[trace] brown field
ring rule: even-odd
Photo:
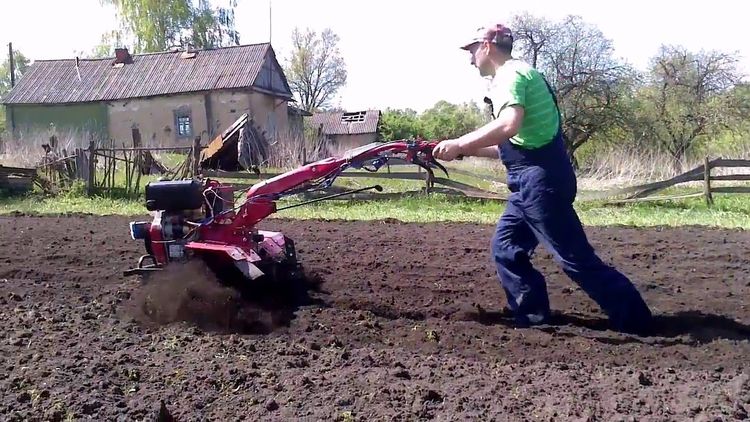
[[[0,414],[8,421],[55,420],[151,420],[162,406],[178,420],[670,420],[730,420],[747,418],[750,408],[750,374],[746,368],[750,351],[750,233],[693,227],[652,229],[588,227],[589,236],[602,257],[633,278],[658,317],[655,336],[637,337],[612,332],[597,307],[567,279],[542,249],[535,260],[547,277],[557,322],[534,329],[514,329],[503,311],[504,299],[488,255],[488,243],[493,227],[467,224],[404,224],[390,221],[352,222],[266,220],[264,228],[283,230],[295,240],[308,273],[318,284],[306,300],[266,309],[240,302],[199,271],[187,270],[144,287],[120,274],[142,254],[142,245],[129,238],[126,217],[63,216],[45,217],[19,215],[0,218],[0,324],[4,336],[0,345]],[[158,321],[144,319],[143,307],[147,295],[160,312]]]

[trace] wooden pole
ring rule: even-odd
[[[14,61],[14,57],[12,43],[11,41],[8,45],[9,51],[9,71],[10,75],[11,87],[12,89],[15,85],[15,76]]]
[[[192,172],[192,177],[197,177],[200,167],[200,162],[199,164],[201,153],[200,143],[201,139],[198,135],[194,140],[192,152],[193,153]]]
[[[89,168],[87,186],[87,191],[88,195],[92,195],[94,191],[95,175],[95,163],[96,157],[95,159],[96,150],[95,143],[92,139],[89,143]]]
[[[708,156],[706,156],[704,162],[704,193],[706,202],[708,206],[713,205],[713,200],[711,190],[710,182],[711,164]]]

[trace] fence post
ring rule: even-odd
[[[713,200],[711,190],[710,182],[711,164],[708,156],[706,156],[704,162],[704,193],[706,202],[708,206],[713,205]]]
[[[88,162],[89,168],[87,184],[87,192],[89,196],[93,194],[94,189],[95,185],[95,156],[96,148],[95,143],[92,139],[89,143],[89,149],[88,147],[89,154],[89,158]]]
[[[192,172],[192,177],[197,177],[200,167],[200,163],[199,163],[201,155],[200,143],[201,139],[199,135],[194,139],[192,151],[193,155]]]

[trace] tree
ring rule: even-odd
[[[421,124],[418,113],[414,110],[410,109],[401,110],[388,108],[382,113],[380,133],[382,138],[387,141],[415,138],[423,135]]]
[[[336,94],[346,83],[347,77],[347,72],[344,60],[338,48],[339,37],[328,27],[319,34],[309,28],[302,31],[296,27],[292,34],[292,51],[286,62],[284,70],[292,90],[303,109],[310,112],[328,107]]]
[[[476,103],[452,104],[446,101],[439,101],[431,108],[424,111],[420,118],[422,123],[424,137],[431,139],[446,139],[459,137],[479,127],[483,124],[483,116],[482,112]]]
[[[9,60],[6,58],[0,66],[0,98],[10,91],[11,87],[10,65]],[[30,60],[23,55],[19,50],[13,50],[13,57],[15,73],[15,80],[17,83],[19,79],[28,68]]]
[[[11,89],[10,61],[6,58],[0,65],[0,98],[4,97]],[[14,74],[16,83],[29,67],[30,60],[24,56],[19,50],[13,50],[13,57],[15,73]],[[4,106],[0,106],[0,134],[5,131],[6,119]]]
[[[635,72],[628,66],[614,57],[614,50],[611,40],[607,39],[599,29],[585,22],[579,16],[568,16],[558,23],[526,14],[514,16],[512,24],[517,44],[514,48],[526,60],[542,72],[556,93],[562,116],[565,141],[571,160],[575,162],[575,151],[600,132],[605,131],[614,125],[624,125],[625,113],[620,100],[629,96]]]
[[[695,148],[704,136],[728,128],[741,117],[747,117],[747,108],[746,99],[735,89],[742,78],[737,69],[737,59],[733,54],[717,51],[707,51],[691,52],[681,46],[671,46],[663,45],[656,56],[652,58],[650,70],[641,93],[640,110],[638,122],[650,137],[672,157],[674,170],[679,172],[686,155]]]
[[[230,0],[229,7],[212,8],[209,0],[188,0],[100,0],[103,4],[112,5],[116,8],[122,28],[123,33],[133,38],[135,53],[166,51],[170,46],[190,44],[195,48],[208,48],[239,44],[239,34],[235,28],[234,8],[236,7],[236,0]]]
[[[420,114],[411,109],[400,110],[394,109],[387,109],[383,112],[380,132],[383,139],[387,141],[420,137],[428,139],[439,140],[459,137],[481,126],[486,120],[481,109],[475,103],[453,104],[442,100]]]
[[[92,59],[113,57],[115,53],[114,51],[116,47],[123,45],[124,36],[122,30],[110,30],[101,35],[100,43],[93,47],[88,53],[83,51],[77,51],[76,56],[87,59]]]

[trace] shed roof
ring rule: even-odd
[[[355,134],[360,134],[373,133],[377,132],[381,113],[379,110],[365,110],[363,111],[348,112],[342,111],[331,111],[314,113],[311,119],[312,124],[316,127],[322,126],[323,133],[330,135]]]
[[[114,65],[115,58],[93,59],[81,59],[76,69],[76,59],[34,61],[15,86],[3,100],[3,104],[52,104],[102,101],[224,89],[259,87],[291,100],[292,95],[287,81],[275,57],[275,53],[269,43],[247,45],[199,50],[191,50],[188,55],[183,51],[173,51],[131,55],[132,59],[121,65]],[[278,81],[279,77],[271,79],[261,74],[261,69],[275,69],[280,75],[280,82],[272,85],[266,83],[270,80]],[[265,80],[267,87],[257,84],[261,79]]]

